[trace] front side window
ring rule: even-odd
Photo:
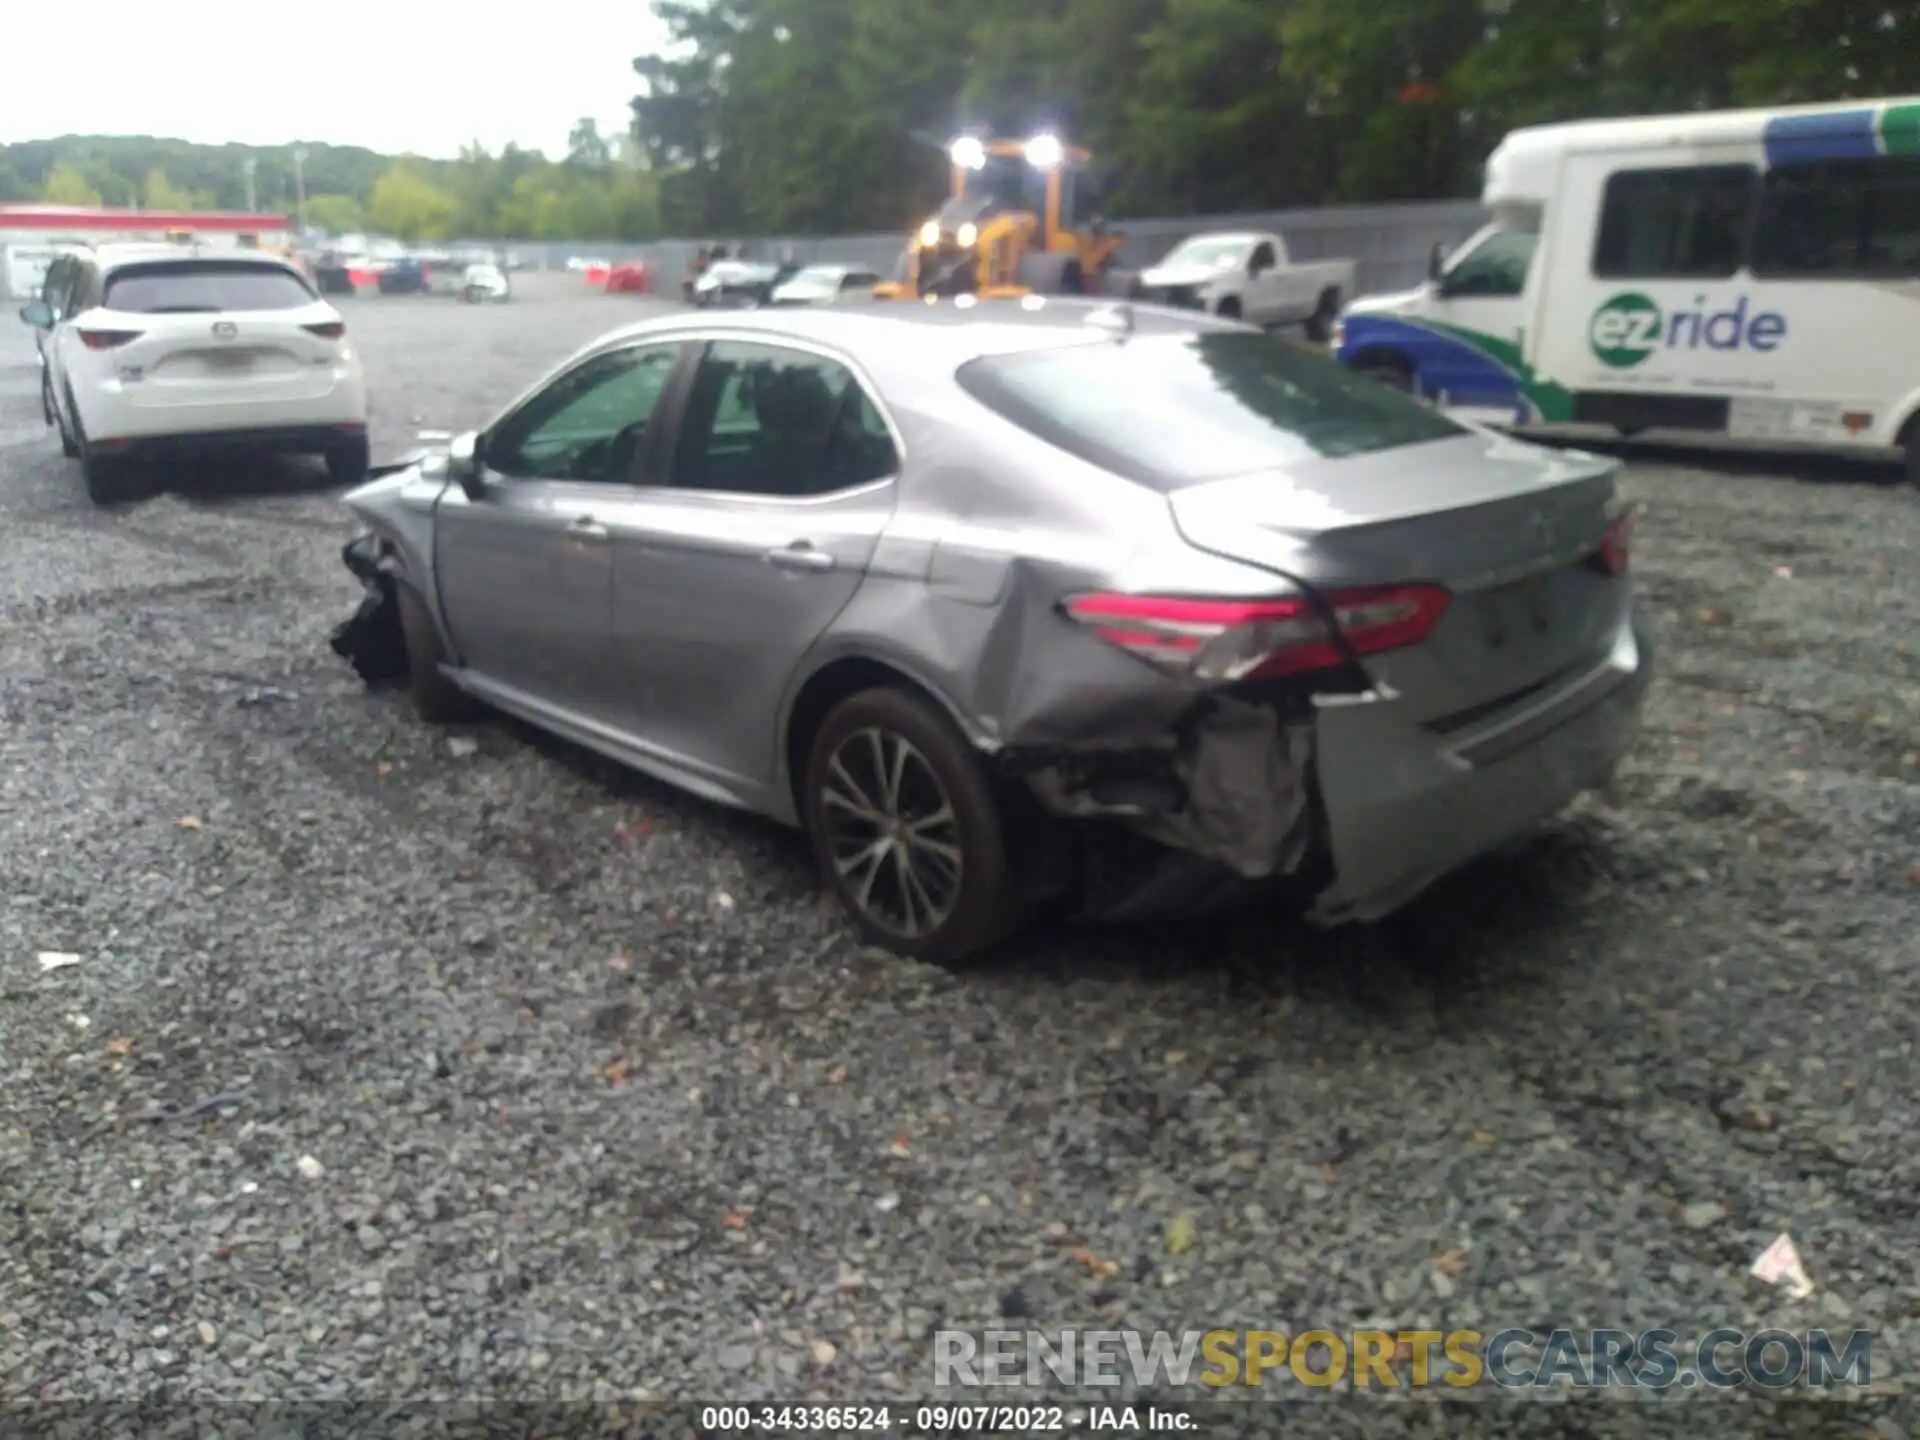
[[[303,309],[315,303],[316,294],[296,272],[278,265],[239,262],[197,261],[164,261],[115,269],[106,281],[105,307],[121,313],[141,314],[259,312]]]
[[[1789,164],[1769,171],[1764,180],[1754,240],[1753,267],[1756,276],[1783,279],[1909,279],[1920,277],[1920,156],[1885,156],[1872,158]]]
[[[788,498],[824,494],[888,477],[898,467],[893,442],[878,409],[847,367],[828,358],[779,346],[725,341],[711,344],[696,373],[674,459],[671,483],[689,489]]]
[[[1616,171],[1606,180],[1591,273],[1602,279],[1729,279],[1742,265],[1758,187],[1758,173],[1751,165]]]
[[[1130,480],[1168,490],[1318,459],[1370,453],[1467,434],[1461,426],[1406,396],[1269,335],[1236,331],[1209,331],[983,357],[960,367],[956,379],[968,393],[1004,418],[1070,454]]]
[[[485,440],[484,457],[489,469],[515,479],[621,483],[629,481],[635,459],[678,363],[682,347],[672,344],[628,348],[595,356],[564,375],[526,403]]]
[[[1532,231],[1500,230],[1489,235],[1448,269],[1441,280],[1440,293],[1447,298],[1479,298],[1517,297],[1523,294],[1531,264],[1540,238]]]
[[[855,271],[842,278],[839,288],[844,293],[869,290],[880,284],[880,278],[876,273],[869,271]]]

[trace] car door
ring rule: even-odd
[[[70,284],[73,261],[66,255],[57,255],[48,266],[37,295],[46,306],[55,323],[58,319],[65,290]],[[49,364],[50,339],[52,330],[51,325],[45,329],[35,329],[36,350],[42,370],[46,371]]]
[[[893,506],[900,455],[895,433],[873,396],[847,363],[823,353],[773,344],[718,339],[708,345],[694,370],[671,455],[661,455],[660,485],[643,488],[614,535],[614,648],[621,674],[623,727],[686,772],[706,775],[735,794],[769,782],[774,774],[778,707],[794,667],[855,594]]]
[[[83,347],[75,323],[79,316],[99,303],[101,288],[98,270],[89,259],[74,255],[54,297],[58,307],[52,329],[45,335],[49,390],[57,410],[66,415],[70,434],[77,437],[82,427],[68,402],[76,383],[75,352]]]
[[[1248,303],[1246,309],[1246,318],[1258,324],[1271,325],[1286,319],[1289,314],[1286,273],[1279,267],[1276,249],[1271,241],[1262,240],[1256,244],[1249,258]]]
[[[588,722],[604,719],[613,693],[607,669],[612,575],[607,516],[631,491],[638,464],[654,437],[652,422],[685,351],[683,343],[638,343],[592,355],[526,400],[479,439],[477,496],[450,485],[436,506],[434,567],[439,598],[456,652],[481,687]]]

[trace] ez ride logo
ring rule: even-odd
[[[1749,297],[1741,296],[1730,309],[1708,311],[1706,296],[1696,296],[1692,307],[1664,312],[1658,303],[1644,293],[1628,292],[1610,298],[1592,314],[1588,335],[1591,350],[1604,365],[1621,370],[1637,366],[1659,351],[1774,351],[1788,334],[1786,318],[1774,311],[1752,311]]]

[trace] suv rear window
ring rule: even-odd
[[[973,397],[1032,434],[1109,471],[1164,491],[1313,459],[1365,454],[1465,434],[1464,428],[1408,397],[1276,338],[1243,331],[1218,331],[1082,345],[975,359],[960,367],[955,379]]]
[[[154,262],[115,270],[107,279],[103,306],[122,313],[146,314],[289,310],[313,305],[316,294],[293,272],[271,264],[196,260]]]

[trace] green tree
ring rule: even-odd
[[[195,208],[196,198],[192,191],[175,187],[169,180],[164,169],[156,167],[147,171],[142,186],[142,207],[148,210],[177,211]]]
[[[308,195],[306,202],[306,211],[308,223],[330,234],[336,235],[355,232],[363,227],[364,222],[361,203],[352,196],[332,194]]]
[[[608,143],[599,133],[596,121],[589,117],[583,117],[575,122],[569,135],[567,163],[576,167],[589,170],[605,170],[612,164],[612,158]]]
[[[414,160],[400,160],[384,172],[374,184],[366,209],[368,223],[375,229],[409,242],[451,237],[457,213],[456,202]]]
[[[100,206],[103,202],[101,191],[90,183],[83,172],[73,164],[61,162],[54,165],[42,188],[41,197],[46,203],[77,206]]]

